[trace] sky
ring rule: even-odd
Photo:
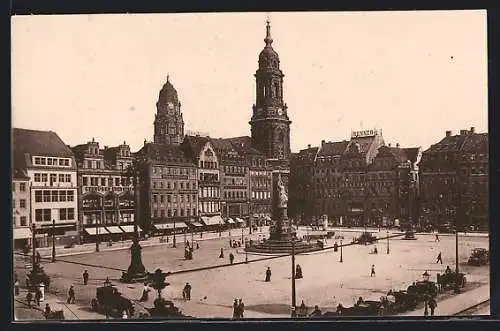
[[[273,47],[279,54],[284,77],[284,96],[291,122],[291,152],[327,141],[348,140],[352,130],[380,128],[386,143],[399,144],[403,147],[421,146],[424,150],[444,137],[446,129],[455,132],[473,127],[479,132],[487,132],[487,34],[486,11],[395,11],[389,12],[217,13],[199,14],[28,15],[12,17],[12,126],[20,128],[55,131],[69,146],[85,143],[94,138],[103,146],[116,146],[126,141],[135,152],[147,141],[153,141],[153,124],[159,92],[168,74],[179,95],[186,131],[208,132],[212,137],[228,137],[250,135],[249,122],[255,98],[255,74],[258,64],[258,55],[264,46],[266,18],[270,18]]]

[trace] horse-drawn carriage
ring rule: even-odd
[[[162,298],[157,298],[154,302],[154,308],[146,308],[149,314],[148,316],[144,316],[141,318],[153,318],[151,319],[160,318],[158,319],[169,318],[181,319],[192,318],[189,316],[183,315],[179,308],[175,306],[173,302]]]
[[[489,260],[489,251],[484,248],[474,248],[471,253],[471,255],[468,260],[468,264],[470,265],[479,266],[488,264]]]
[[[363,245],[371,244],[377,241],[378,240],[376,236],[369,232],[363,232],[359,237],[354,239],[353,242],[357,244],[365,244]]]
[[[409,286],[408,285],[407,292],[408,294],[413,295],[418,299],[416,300],[422,301],[429,296],[434,297],[438,294],[438,289],[435,282],[426,280],[422,281],[418,281]]]
[[[437,274],[437,282],[441,289],[444,290],[455,288],[458,284],[458,286],[463,288],[466,284],[466,278],[464,273],[448,272],[443,273],[445,274]]]
[[[96,298],[91,299],[91,307],[93,311],[103,312],[111,316],[121,317],[124,310],[128,316],[133,316],[134,312],[134,307],[132,301],[122,296],[118,289],[109,283],[103,286],[96,289]]]
[[[341,316],[378,316],[382,315],[382,303],[379,301],[372,301],[366,300],[368,301],[362,301],[357,303],[351,307],[345,307],[340,304],[337,307],[337,314]]]
[[[401,239],[406,240],[416,240],[415,233],[413,230],[408,230],[407,232],[406,230],[404,237]]]

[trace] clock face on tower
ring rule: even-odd
[[[174,108],[174,104],[172,102],[168,102],[167,105],[168,109],[171,110]]]

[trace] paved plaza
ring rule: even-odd
[[[246,261],[243,248],[231,249],[226,235],[219,238],[218,234],[207,240],[195,239],[201,247],[194,250],[194,259],[188,261],[183,258],[184,247],[183,236],[177,236],[177,248],[172,248],[171,239],[168,244],[144,247],[142,251],[143,262],[147,270],[152,272],[157,268],[174,273],[166,279],[171,284],[163,292],[164,297],[173,301],[187,315],[202,318],[230,318],[232,314],[232,303],[235,298],[242,298],[245,304],[245,318],[264,318],[288,317],[290,313],[291,297],[291,260],[290,256],[271,259],[267,256],[248,254],[248,263],[229,265],[229,252],[235,254],[235,263]],[[417,240],[389,239],[390,254],[386,254],[387,240],[383,239],[377,243],[378,254],[369,254],[375,245],[351,245],[343,248],[343,263],[339,263],[340,253],[328,250],[296,256],[296,263],[301,265],[305,278],[296,280],[297,306],[303,300],[308,307],[318,305],[323,312],[333,311],[339,302],[348,307],[360,296],[367,300],[377,300],[390,289],[405,289],[414,281],[421,280],[425,270],[431,274],[431,280],[436,280],[436,273],[443,272],[447,265],[454,268],[455,258],[455,236],[441,235],[438,243],[432,234],[417,235]],[[134,300],[140,299],[143,284],[123,284],[118,282],[122,271],[128,267],[130,260],[130,253],[127,249],[60,257],[56,263],[44,263],[45,270],[51,277],[50,295],[61,302],[65,300],[69,286],[74,284],[77,303],[70,309],[81,315],[81,319],[95,319],[97,314],[90,312],[90,301],[95,295],[96,286],[101,286],[108,276],[125,296]],[[489,284],[489,266],[472,267],[465,264],[472,248],[479,247],[488,248],[488,236],[460,235],[459,242],[460,268],[466,275],[470,290]],[[192,301],[183,301],[181,293],[186,281],[192,285]],[[16,257],[16,271],[21,280],[25,278],[24,264],[21,257]],[[362,232],[344,230],[344,245]],[[137,304],[139,312],[143,306],[151,308],[155,293],[150,293],[149,302]],[[89,285],[83,286],[82,274],[85,269],[90,273]],[[264,282],[266,267],[272,270],[271,282]],[[442,252],[443,264],[435,264],[438,252]],[[386,237],[386,231],[371,230],[379,237]],[[236,240],[241,239],[241,230],[231,232]],[[371,264],[375,265],[376,277],[370,277]],[[220,267],[189,272],[188,270],[212,266]],[[220,248],[224,249],[224,259],[219,258]],[[326,244],[331,247],[335,240],[330,238]],[[23,320],[25,313],[19,313],[18,318]],[[254,239],[263,234],[253,234]]]

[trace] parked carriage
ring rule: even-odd
[[[417,294],[413,293],[409,293],[401,290],[402,291],[392,291],[388,293],[388,295],[381,298],[381,302],[383,307],[385,308],[385,312],[389,314],[401,313],[405,311],[412,310],[416,308],[419,302],[419,298]],[[387,299],[392,295],[393,300]]]
[[[466,278],[464,273],[449,272],[447,273],[441,274],[437,274],[437,280],[438,284],[442,290],[445,290],[454,288],[458,285],[460,287],[465,287],[466,283]]]
[[[423,281],[418,281],[411,285],[407,287],[407,293],[411,295],[415,295],[416,297],[419,301],[423,301],[427,296],[433,297],[437,296],[438,289],[435,282],[425,280]]]
[[[381,301],[364,301],[360,303],[356,303],[353,307],[344,307],[340,304],[337,308],[337,314],[341,316],[378,316],[382,315],[383,310]]]
[[[133,316],[134,312],[134,307],[132,301],[122,296],[122,295],[117,288],[110,284],[104,286],[96,288],[96,298],[91,299],[91,307],[93,311],[103,312],[110,316],[121,317],[124,310],[128,316]]]
[[[46,320],[65,320],[63,310],[55,310],[57,311],[45,312],[43,314]]]
[[[471,265],[478,266],[485,265],[489,263],[489,251],[483,248],[474,248],[471,253],[471,255],[468,260],[468,264]]]
[[[149,314],[148,316],[143,316],[143,318],[156,319],[174,318],[175,319],[188,319],[193,317],[183,315],[179,308],[175,306],[173,302],[162,298],[157,298],[154,302],[154,308],[146,308]]]

